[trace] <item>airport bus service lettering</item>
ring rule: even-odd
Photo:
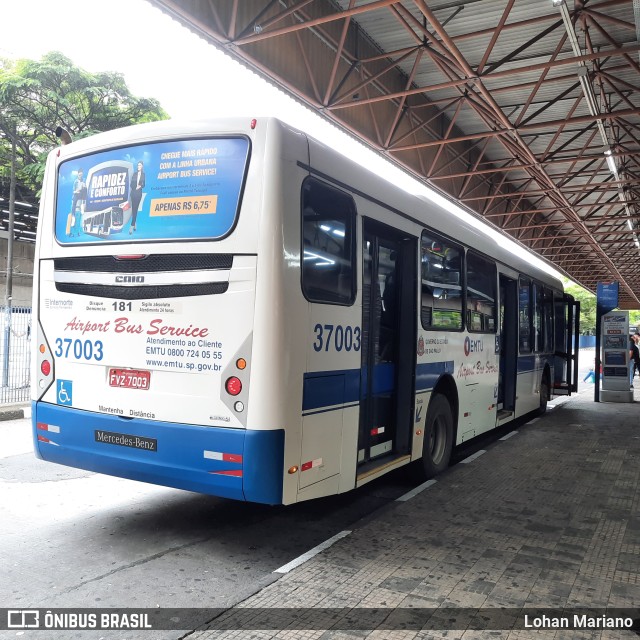
[[[206,338],[209,334],[209,329],[205,327],[200,327],[190,324],[186,327],[179,327],[166,324],[164,320],[159,318],[152,320],[148,323],[132,323],[128,317],[117,318],[113,321],[99,322],[82,322],[75,317],[66,324],[64,331],[80,332],[82,334],[95,332],[100,333],[108,333],[113,332],[117,333],[138,334],[169,336],[181,336],[195,338]]]

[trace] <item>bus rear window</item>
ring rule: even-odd
[[[243,137],[184,140],[121,147],[64,161],[58,168],[56,201],[55,234],[60,244],[200,239],[219,239],[229,234],[236,222],[249,156],[249,140]]]
[[[309,301],[328,304],[349,305],[353,304],[355,293],[355,225],[356,211],[355,204],[351,196],[313,178],[309,178],[303,183],[302,196],[303,257],[302,268],[302,287],[304,294]]]

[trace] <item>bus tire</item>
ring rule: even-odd
[[[550,389],[548,376],[545,373],[542,378],[539,391],[540,401],[538,412],[539,415],[546,413],[548,401],[549,401],[549,391]]]
[[[422,468],[425,479],[432,478],[448,468],[453,447],[453,416],[450,403],[444,395],[435,392],[430,402],[426,418],[422,460]]]

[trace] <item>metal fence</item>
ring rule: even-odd
[[[0,404],[9,404],[25,402],[29,400],[30,394],[30,363],[31,341],[31,307],[0,307],[0,319],[1,323],[0,338]]]

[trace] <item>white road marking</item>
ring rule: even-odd
[[[472,455],[465,459],[460,461],[460,463],[465,464],[467,464],[473,461],[479,457],[487,451],[485,450],[482,450],[478,451]]]
[[[418,486],[401,496],[396,499],[396,501],[401,501],[403,502],[408,500],[417,495],[423,491],[437,482],[436,480],[432,479],[425,482]]]
[[[313,557],[331,546],[340,539],[345,537],[351,533],[350,529],[349,531],[342,531],[331,538],[325,541],[297,558],[277,569],[272,573],[278,573],[285,574],[289,572],[293,569],[301,565]]]

